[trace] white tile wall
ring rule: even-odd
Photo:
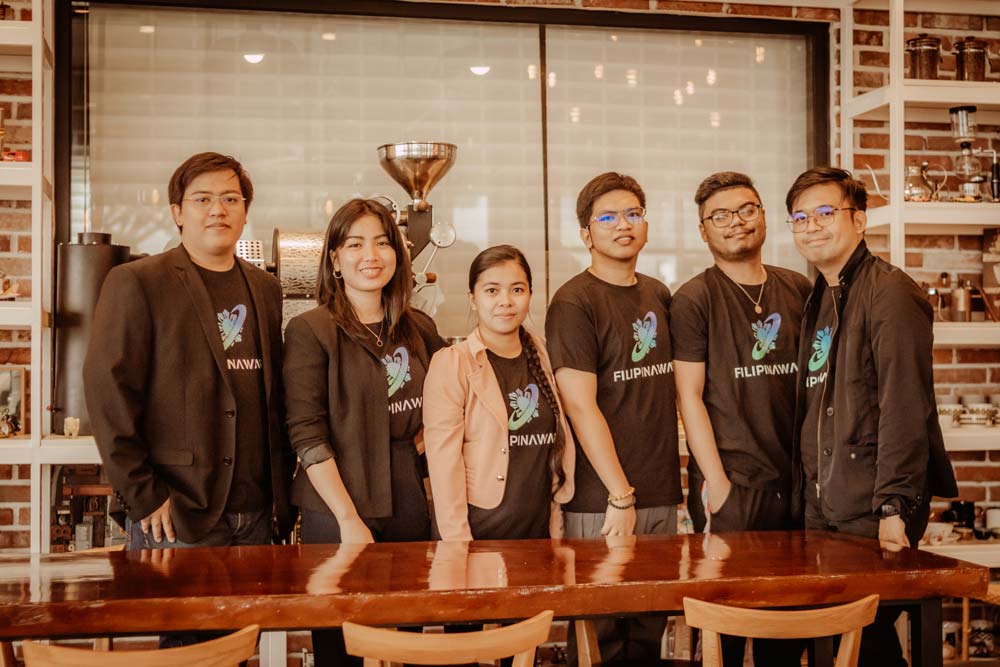
[[[437,217],[455,223],[460,240],[435,258],[443,299],[436,318],[444,335],[464,335],[471,327],[465,295],[468,266],[477,251],[500,242],[523,248],[535,272],[534,323],[542,325],[546,295],[588,264],[574,215],[576,193],[593,175],[612,168],[636,176],[647,190],[652,235],[639,269],[662,278],[674,288],[712,261],[697,233],[692,193],[703,176],[720,169],[745,170],[756,178],[772,223],[766,261],[803,269],[783,221],[783,193],[806,164],[806,68],[804,40],[792,37],[553,27],[547,29],[548,68],[556,83],[548,88],[550,217],[550,276],[545,276],[538,30],[536,26],[282,14],[94,6],[90,10],[90,193],[73,217],[79,228],[85,208],[93,230],[109,231],[138,251],[157,252],[178,242],[166,203],[166,184],[174,168],[192,153],[211,149],[238,157],[250,172],[256,189],[247,234],[270,245],[273,229],[324,229],[333,208],[355,195],[383,193],[405,204],[405,193],[377,164],[376,146],[401,140],[439,140],[459,145],[456,165],[429,196]],[[259,64],[245,62],[244,53],[265,53]],[[491,67],[483,77],[469,71],[476,64]],[[705,82],[713,69],[714,86]]]

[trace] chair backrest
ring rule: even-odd
[[[702,629],[703,667],[722,667],[720,634],[755,638],[782,639],[823,637],[840,634],[841,640],[835,667],[856,667],[862,628],[873,621],[878,607],[879,595],[871,595],[852,603],[819,609],[782,611],[739,608],[684,597],[683,602],[687,626]]]
[[[155,650],[109,652],[42,644],[26,640],[22,646],[26,667],[134,667],[139,664],[145,667],[174,667],[179,664],[188,667],[234,667],[253,656],[259,632],[259,625],[250,625],[234,633],[209,641],[185,647]]]
[[[452,634],[416,634],[365,626],[347,622],[342,625],[347,653],[365,658],[365,667],[392,662],[424,665],[461,664],[476,662],[492,662],[501,658],[514,656],[513,667],[531,667],[534,663],[536,647],[548,638],[554,612],[547,610],[529,619],[510,626],[476,632]]]

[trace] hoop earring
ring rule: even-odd
[[[342,279],[342,273],[334,268],[333,273],[333,277],[338,280]]]

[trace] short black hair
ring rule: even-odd
[[[792,213],[795,200],[805,191],[815,186],[830,183],[838,185],[844,198],[850,202],[852,208],[865,212],[867,208],[867,191],[865,185],[859,180],[854,177],[850,171],[830,166],[813,167],[799,175],[787,193],[785,202],[788,212]]]
[[[702,216],[702,206],[713,195],[721,191],[739,187],[750,189],[760,202],[760,195],[750,177],[743,173],[732,171],[716,172],[704,179],[698,187],[694,196],[694,200],[699,209],[699,220]]]

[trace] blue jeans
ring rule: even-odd
[[[184,542],[178,539],[171,543],[164,534],[161,541],[155,541],[152,530],[147,534],[142,532],[140,522],[128,522],[128,538],[126,548],[130,550],[234,546],[251,545],[265,545],[271,543],[271,509],[267,509],[251,512],[224,512],[218,523],[201,539],[194,542]],[[227,633],[211,632],[198,633],[189,632],[161,636],[159,642],[160,649],[192,645],[216,638]]]
[[[225,512],[215,526],[202,538],[193,542],[184,542],[178,539],[173,542],[168,541],[165,534],[160,542],[155,541],[152,530],[148,534],[143,533],[139,522],[129,522],[127,549],[131,550],[255,545],[265,545],[271,543],[271,513],[269,509],[247,512]]]

